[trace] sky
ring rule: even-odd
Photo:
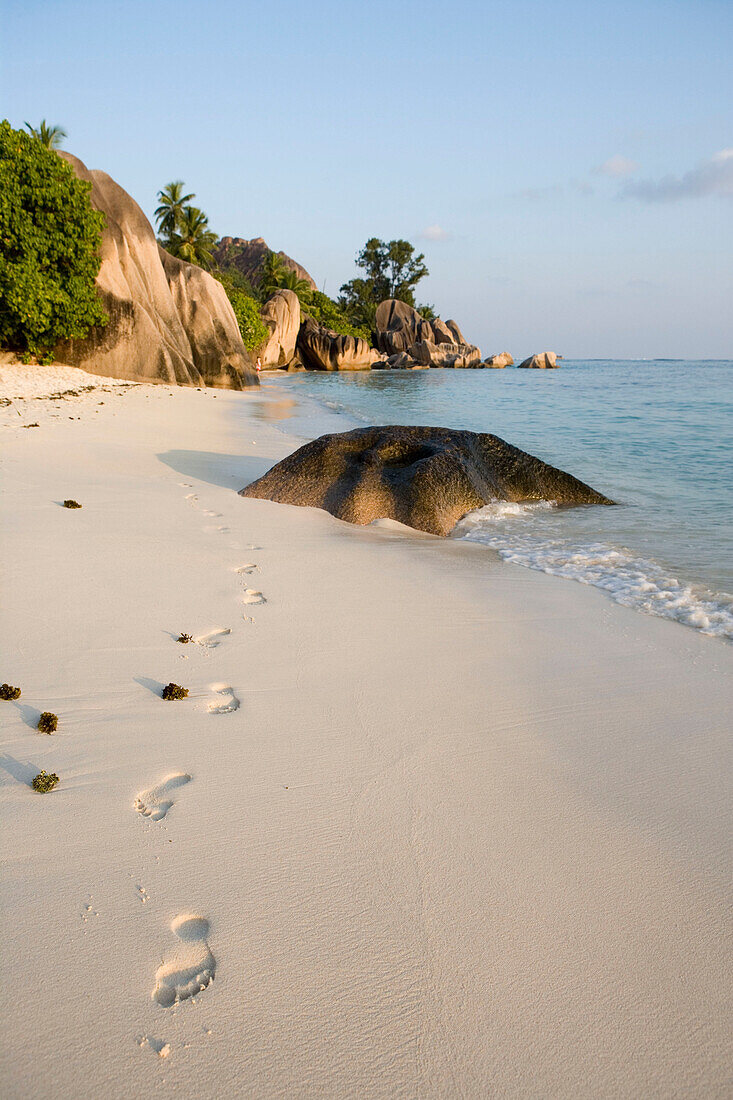
[[[516,359],[547,348],[571,358],[733,358],[733,0],[454,0],[450,5],[429,0],[293,0],[117,1],[3,0],[0,6],[0,96],[3,114],[16,126],[45,119],[67,129],[66,147],[90,167],[106,170],[152,215],[157,191],[170,180],[183,179],[219,235],[263,238],[301,262],[329,295],[357,273],[354,257],[368,237],[407,238],[424,253],[430,273],[417,296],[457,322],[486,355],[509,349]]]

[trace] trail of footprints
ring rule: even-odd
[[[171,930],[178,941],[176,948],[158,967],[151,997],[162,1008],[168,1009],[189,999],[195,1002],[195,997],[212,983],[216,970],[216,961],[208,942],[210,927],[208,919],[198,914],[181,914],[171,923]],[[177,792],[193,780],[188,772],[174,772],[135,798],[134,810],[152,823],[162,821],[175,804]],[[239,709],[241,702],[227,683],[214,683],[209,686],[213,696],[208,703],[208,713],[213,714],[231,713]],[[257,563],[247,562],[233,569],[242,584],[241,604],[248,607],[267,603],[263,592],[251,586],[248,578],[258,570]],[[213,629],[192,638],[195,644],[206,649],[215,649],[232,630],[223,627]],[[170,1044],[143,1035],[138,1044],[153,1051],[161,1057],[167,1057],[171,1050]],[[138,898],[144,905],[149,896],[143,886],[137,886]],[[192,507],[197,508],[197,494],[189,492],[185,499]],[[209,525],[204,530],[228,533],[229,527]],[[207,509],[203,513],[208,519],[221,518],[221,514]],[[192,488],[188,483],[180,483],[184,488]],[[244,620],[253,621],[245,612]]]

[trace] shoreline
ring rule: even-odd
[[[162,1095],[528,1096],[569,1095],[723,1096],[729,1081],[721,990],[729,963],[727,719],[733,694],[731,653],[715,640],[610,602],[598,591],[501,562],[483,547],[386,526],[353,528],[322,512],[237,497],[235,492],[293,448],[281,421],[268,420],[268,395],[139,385],[108,398],[91,392],[32,412],[40,427],[6,436],[3,556],[7,562],[5,636],[15,642],[2,677],[23,687],[20,704],[2,703],[6,941],[12,988],[4,1033],[3,1075],[11,1097],[157,1090]],[[216,975],[200,994],[166,1010],[152,996],[158,974],[197,965],[196,944],[182,947],[171,928],[184,913],[205,918]],[[174,775],[189,777],[158,822],[135,811],[135,800]],[[59,772],[61,786],[43,799],[27,787],[33,768]],[[59,713],[59,734],[47,738],[33,730],[33,712],[46,709]],[[170,707],[157,696],[168,679],[189,686],[190,698]],[[202,642],[178,647],[174,634],[189,630]],[[69,495],[84,506],[69,513],[54,503]]]

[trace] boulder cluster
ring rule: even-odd
[[[505,352],[482,359],[480,349],[466,341],[456,321],[427,320],[408,304],[392,298],[381,303],[376,311],[375,334],[376,350],[365,339],[336,333],[302,313],[298,296],[292,291],[283,289],[276,292],[263,307],[262,318],[269,331],[269,338],[259,352],[261,367],[265,369],[336,371],[448,368],[502,368],[515,364],[511,354]],[[522,367],[548,367],[557,365],[555,353],[543,353],[521,363]]]

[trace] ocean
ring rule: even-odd
[[[712,636],[733,640],[733,361],[652,361],[564,360],[559,370],[432,370],[412,372],[314,373],[262,376],[267,391],[296,399],[279,403],[286,431],[305,439],[366,424],[425,424],[492,433],[570,473],[620,503],[616,508],[557,509],[548,504],[517,505],[499,501],[465,517],[450,536],[488,545],[507,561],[597,587],[619,603],[678,621]]]

